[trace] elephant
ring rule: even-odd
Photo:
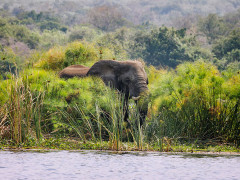
[[[72,65],[70,66],[69,66],[65,68],[61,71],[59,73],[60,78],[64,78],[68,79],[66,78],[79,77],[85,77],[90,68],[82,65]]]
[[[147,86],[148,84],[148,80],[147,75],[144,69],[144,67],[140,61],[133,61],[129,60],[125,61],[107,60],[100,60],[93,65],[86,74],[85,70],[88,68],[84,67],[83,70],[85,72],[77,72],[82,71],[82,67],[78,68],[77,67],[75,72],[75,66],[70,66],[64,69],[64,73],[61,73],[61,77],[70,77],[79,76],[79,74],[85,74],[82,76],[96,76],[101,78],[105,84],[111,87],[116,89],[120,92],[125,96],[124,100],[125,114],[124,120],[127,121],[128,117],[128,101],[131,97],[137,105],[140,115],[140,123],[141,127],[144,124],[148,109],[148,97],[149,91]]]

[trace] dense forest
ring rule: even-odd
[[[54,13],[58,15],[63,21],[69,25],[78,24],[82,24],[88,22],[90,17],[95,10],[100,10],[99,7],[104,6],[111,7],[112,12],[114,8],[115,15],[120,14],[125,19],[131,22],[135,25],[145,23],[151,23],[157,25],[161,25],[172,26],[177,27],[182,25],[183,21],[188,21],[192,22],[196,21],[196,16],[206,16],[211,13],[221,15],[221,16],[226,14],[237,10],[240,6],[240,2],[237,0],[203,0],[199,1],[195,0],[170,0],[172,1],[158,0],[149,1],[143,0],[90,0],[86,1],[82,0],[48,0],[50,1],[42,0],[2,0],[0,4],[3,8],[12,10],[23,9],[29,11],[34,10],[37,12],[42,12],[46,11]]]
[[[139,149],[143,143],[158,144],[169,138],[182,139],[192,141],[209,139],[227,143],[240,144],[240,73],[240,2],[236,0],[224,0],[198,1],[194,0],[168,1],[159,0],[151,1],[104,0],[92,1],[63,1],[59,0],[49,1],[36,1],[28,0],[20,1],[11,0],[0,2],[0,126],[0,139],[11,139],[15,144],[28,143],[36,143],[47,134],[59,137],[71,136],[94,140],[108,140],[113,144],[117,141],[132,141],[136,143]],[[136,59],[145,64],[145,69],[148,75],[150,95],[149,100],[149,108],[145,126],[140,130],[134,122],[129,126],[122,122],[120,127],[117,121],[123,119],[121,97],[97,79],[88,77],[80,79],[75,78],[67,80],[58,78],[58,72],[65,67],[74,64],[82,64],[90,67],[100,59],[112,59],[117,60]],[[134,121],[138,115],[131,102],[130,120]]]

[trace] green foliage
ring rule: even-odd
[[[101,31],[97,31],[96,29],[88,27],[89,26],[77,26],[72,29],[71,30],[69,37],[69,40],[70,42],[78,40],[84,40],[88,42],[92,42],[101,35]]]
[[[40,67],[46,69],[58,69],[58,70],[63,68],[63,66],[65,58],[64,48],[62,47],[53,47],[42,55],[40,59],[36,62],[34,66],[36,67]]]
[[[41,128],[40,123],[42,115],[42,104],[44,97],[44,93],[34,91],[33,93],[30,89],[29,84],[27,79],[20,78],[12,76],[10,80],[1,83],[2,89],[4,88],[5,92],[6,92],[5,97],[7,97],[7,101],[5,101],[4,108],[5,115],[6,119],[6,125],[10,125],[10,132],[12,140],[18,145],[23,142],[30,137],[36,137],[36,139],[40,139],[41,135]],[[35,132],[35,134],[32,133]]]
[[[61,32],[65,32],[67,31],[67,27],[61,25],[60,23],[52,21],[44,21],[46,22],[41,22],[40,26],[40,30],[42,31],[45,30],[52,30],[57,29],[63,31]]]
[[[53,0],[41,2],[37,1],[31,2],[30,1],[18,0],[18,2],[13,3],[9,1],[1,1],[1,7],[3,7],[7,10],[8,9],[13,9],[13,14],[19,14],[25,11],[24,9],[35,9],[39,12],[41,11],[45,13],[48,9],[60,16],[62,21],[69,25],[76,24],[80,24],[84,22],[89,23],[89,19],[86,14],[90,16],[94,13],[96,17],[95,24],[102,24],[102,18],[109,19],[107,26],[102,25],[101,27],[105,28],[109,26],[114,27],[113,25],[121,25],[121,20],[125,18],[135,24],[141,24],[149,21],[152,23],[159,25],[165,24],[167,26],[172,26],[177,18],[185,19],[188,15],[199,16],[204,16],[210,13],[223,14],[235,11],[240,7],[240,4],[238,0],[204,0],[200,1],[194,0],[185,0],[179,1],[175,0],[169,1],[162,0],[145,2],[145,0],[140,0],[135,2],[131,2],[124,0],[113,0],[112,3],[96,3],[95,0],[88,0],[85,4],[80,1],[57,1]],[[32,19],[36,19],[36,17],[39,13],[26,12],[27,14],[34,15]],[[108,10],[101,7],[106,7],[111,10]],[[117,16],[119,13],[121,16]]]
[[[90,63],[92,65],[98,59],[98,55],[95,47],[91,44],[76,42],[72,42],[74,43],[69,44],[65,52],[66,59],[64,63],[64,65],[65,67],[70,65],[73,64],[79,64],[88,65],[89,67]]]
[[[240,62],[240,49],[233,49],[232,51],[227,53],[226,58],[227,62],[229,63],[236,62],[234,61]]]
[[[8,30],[9,30],[10,27],[8,26],[10,26],[7,21],[7,19],[0,17],[0,38],[8,38],[10,34]]]
[[[11,27],[14,28],[13,33],[14,37],[19,41],[26,43],[29,47],[29,48],[33,49],[37,48],[39,42],[39,38],[37,34],[32,32],[24,26],[21,26],[18,25]]]
[[[31,10],[33,11],[20,11],[20,12],[16,14],[17,18],[21,20],[27,19],[31,19],[35,22],[40,22],[46,20],[54,21],[58,22],[59,20],[55,17],[49,13],[48,12],[44,12],[36,13],[35,10]]]
[[[42,49],[48,50],[54,47],[55,46],[61,46],[65,45],[68,40],[68,35],[65,33],[61,31],[55,30],[44,30],[41,34],[39,44],[39,48]]]
[[[16,22],[9,23],[10,19],[0,17],[0,36],[2,39],[6,39],[8,42],[10,37],[14,38],[15,40],[23,42],[27,44],[29,48],[34,49],[38,46],[39,40],[39,35],[29,30],[27,27],[20,25]]]
[[[93,117],[96,112],[95,104],[98,103],[100,108],[104,109],[106,112],[110,112],[109,105],[107,102],[107,98],[106,91],[112,92],[111,90],[105,86],[103,82],[99,79],[89,77],[81,79],[76,78],[67,80],[60,79],[54,72],[34,69],[30,69],[25,71],[23,75],[28,78],[28,81],[30,85],[30,90],[34,92],[44,92],[45,96],[43,103],[43,118],[50,118],[52,122],[45,122],[50,127],[45,127],[45,131],[52,131],[60,128],[66,127],[66,113],[62,117],[59,112],[67,112],[72,114],[70,115],[78,119],[77,124],[84,123],[82,118],[86,118],[89,120]],[[83,114],[79,114],[79,107],[80,109]],[[65,126],[61,127],[64,121]]]
[[[0,81],[2,78],[5,79],[12,73],[13,74],[15,74],[17,70],[16,64],[17,65],[19,61],[15,54],[9,49],[4,49],[4,48],[0,46]]]
[[[101,89],[102,92],[100,92],[94,95],[97,99],[93,98],[90,101],[85,98],[84,103],[92,104],[92,110],[88,109],[90,107],[83,104],[79,103],[79,101],[73,106],[69,105],[68,107],[72,111],[61,111],[61,112],[65,118],[64,123],[68,125],[76,131],[80,138],[85,140],[91,138],[91,140],[96,141],[96,138],[101,141],[107,137],[109,137],[109,141],[113,144],[111,146],[117,145],[122,139],[123,120],[124,116],[123,109],[123,102],[121,99],[121,97],[109,88],[98,84],[98,85],[102,86]],[[90,134],[90,138],[86,136]],[[84,90],[87,91],[87,89]]]
[[[101,48],[92,44],[84,42],[76,42],[78,41],[70,43],[66,46],[62,47],[55,47],[51,48],[48,52],[43,53],[42,57],[40,58],[38,62],[35,63],[35,67],[38,67],[46,69],[56,70],[60,70],[70,65],[77,64],[85,65],[89,67],[91,67],[99,58],[98,52]],[[106,48],[105,48],[101,50],[105,58],[109,58],[112,59],[112,51]]]
[[[84,140],[90,139],[94,141],[101,140],[108,140],[110,149],[120,150],[122,141],[133,141],[139,149],[143,149],[144,143],[149,142],[163,144],[164,137],[174,138],[203,139],[213,139],[217,138],[223,141],[230,142],[239,143],[239,118],[240,78],[239,74],[235,73],[222,76],[214,65],[200,61],[193,63],[185,63],[177,67],[176,71],[156,70],[153,66],[146,69],[149,75],[149,86],[151,93],[151,107],[149,111],[146,127],[141,128],[135,120],[139,118],[139,114],[136,110],[134,103],[130,100],[130,109],[129,128],[124,121],[123,100],[115,91],[105,86],[101,79],[89,77],[85,78],[75,78],[66,80],[60,79],[54,71],[39,69],[27,69],[20,74],[21,79],[13,79],[10,81],[1,81],[1,104],[7,104],[7,112],[12,112],[11,117],[19,122],[23,123],[23,126],[16,126],[15,132],[20,132],[19,128],[25,127],[28,118],[22,119],[29,113],[25,110],[33,109],[28,117],[36,116],[36,121],[29,120],[31,127],[24,130],[24,136],[14,133],[12,137],[17,138],[16,143],[29,139],[29,136],[33,137],[33,134],[28,132],[36,131],[36,136],[40,137],[39,127],[41,126],[41,133],[47,133],[51,132],[59,136],[78,136]],[[13,113],[12,108],[20,108],[19,113]],[[21,102],[21,106],[18,106],[17,102]],[[8,96],[2,97],[7,92]],[[9,83],[14,85],[9,87]],[[37,108],[41,105],[40,109]]]
[[[239,61],[240,61],[239,57],[240,39],[240,28],[236,28],[238,29],[235,29],[226,37],[219,40],[213,48],[213,52],[216,56],[216,57],[221,59],[222,58],[225,56],[227,58],[228,62]]]
[[[184,61],[192,61],[192,60],[187,52],[186,47],[191,44],[195,42],[195,40],[193,39],[189,40],[189,42],[184,41],[186,34],[184,29],[178,30],[170,29],[166,27],[162,27],[157,30],[153,30],[150,34],[144,34],[142,33],[136,34],[133,44],[132,43],[131,48],[132,52],[130,57],[135,58],[142,57],[146,63],[156,66],[162,65],[160,66],[167,66],[174,67],[178,64]]]
[[[226,33],[228,29],[226,25],[223,21],[224,20],[215,14],[210,14],[205,18],[200,20],[198,25],[200,29],[200,31],[204,33],[208,39],[209,43],[211,43],[218,38],[222,36]]]
[[[202,139],[211,139],[218,138],[225,141],[232,141],[239,145],[239,131],[235,129],[239,122],[239,99],[240,95],[239,82],[239,75],[234,75],[229,79],[225,80],[213,65],[200,61],[193,63],[185,63],[178,66],[176,72],[170,72],[163,75],[150,87],[152,94],[152,110],[153,117],[148,128],[160,138],[165,136],[172,137],[182,137]]]
[[[230,63],[228,64],[226,69],[221,73],[228,78],[232,77],[233,75],[238,74],[240,73],[240,62],[235,61],[235,62]]]
[[[47,12],[43,12],[37,13],[33,10],[29,12],[27,11],[20,11],[16,16],[20,21],[21,24],[34,24],[39,27],[41,31],[48,30],[52,30],[56,29],[65,32],[67,31],[67,27],[61,24],[59,18],[54,17],[53,15]]]
[[[3,107],[4,105],[8,100],[8,96],[7,95],[8,91],[7,87],[8,83],[7,81],[0,80],[0,107]]]
[[[239,9],[235,11],[234,11],[223,16],[224,21],[226,24],[226,25],[230,30],[238,27],[238,23],[240,22],[240,9]]]
[[[5,120],[0,122],[0,128],[6,129],[10,128],[11,137],[16,143],[27,142],[33,145],[42,133],[51,133],[60,137],[69,136],[78,136],[85,140],[89,139],[96,141],[108,140],[110,149],[121,150],[122,141],[133,141],[139,149],[143,149],[145,142],[156,144],[162,151],[165,143],[169,146],[169,139],[174,138],[201,139],[219,139],[225,142],[232,142],[239,146],[239,116],[240,80],[239,76],[240,62],[240,39],[239,28],[235,28],[239,22],[239,12],[220,17],[214,14],[200,20],[198,30],[193,23],[190,29],[178,29],[163,27],[149,31],[150,27],[148,22],[133,28],[122,27],[123,25],[130,26],[118,10],[103,6],[95,8],[96,12],[89,10],[90,23],[96,28],[87,26],[65,27],[61,20],[46,12],[25,11],[19,7],[13,11],[16,17],[10,17],[8,13],[1,11],[0,24],[0,42],[3,46],[0,51],[0,118]],[[80,79],[76,78],[65,80],[58,77],[57,72],[67,66],[74,64],[81,64],[90,67],[99,59],[114,59],[123,60],[129,58],[141,58],[148,64],[156,66],[178,67],[174,70],[163,69],[157,70],[153,66],[145,67],[148,74],[149,86],[151,92],[150,105],[146,126],[140,127],[136,121],[139,117],[135,103],[131,100],[129,106],[130,112],[128,124],[123,121],[124,111],[123,102],[120,96],[113,90],[105,86],[101,79],[88,77]],[[18,41],[25,43],[32,49],[50,49],[42,52],[37,50],[26,59],[28,68],[20,68],[20,73],[18,78],[13,77],[9,72],[15,72],[22,58],[16,55],[12,50]],[[170,3],[152,9],[153,13],[163,16],[163,20],[167,14],[181,12],[184,8],[178,4],[174,5]],[[76,23],[79,19],[72,19],[70,13],[64,20],[69,24]],[[207,46],[200,46],[202,34],[209,40]],[[206,61],[211,61],[225,71],[219,72],[215,66]],[[141,102],[136,106],[147,106],[147,101]],[[74,16],[83,13],[80,9]],[[71,3],[71,10],[75,7]],[[204,60],[191,63],[199,59]],[[144,2],[149,5],[153,2]],[[144,17],[145,21],[150,17]],[[66,41],[71,43],[65,45]]]
[[[121,60],[122,59],[127,59],[129,55],[128,56],[129,48],[129,44],[133,35],[134,30],[126,28],[122,28],[110,33],[108,33],[103,36],[100,38],[99,38],[97,42],[98,44],[102,49],[107,48],[113,51],[113,58]]]

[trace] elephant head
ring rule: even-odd
[[[125,95],[125,103],[127,104],[128,103],[128,99],[131,98],[137,103],[139,109],[140,115],[140,124],[142,125],[145,119],[147,112],[148,106],[148,102],[144,99],[147,99],[148,95],[148,86],[147,88],[148,80],[147,75],[141,62],[137,61],[123,61],[105,60],[101,60],[94,64],[89,70],[87,74],[87,75],[96,76],[100,77],[104,82],[105,84],[117,89]],[[127,114],[126,112],[125,119],[126,120],[128,112]]]
[[[60,78],[65,78],[80,77],[85,77],[90,68],[82,65],[72,65],[70,66],[69,66],[65,68],[61,71],[59,73]]]

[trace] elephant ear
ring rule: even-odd
[[[88,77],[88,75],[100,77],[104,82],[105,84],[113,87],[118,88],[117,78],[117,71],[119,64],[118,62],[111,60],[102,60],[100,61],[99,61],[92,66],[88,72],[87,75]]]

